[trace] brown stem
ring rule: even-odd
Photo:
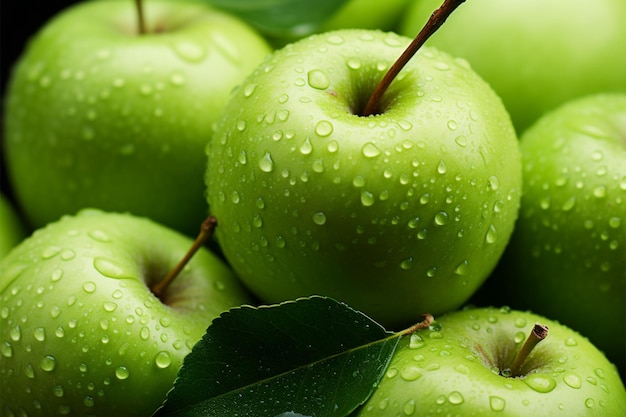
[[[139,35],[143,35],[146,34],[146,29],[145,22],[143,5],[143,1],[141,0],[135,0],[136,7],[137,11],[137,15],[138,31]]]
[[[402,69],[416,53],[431,35],[435,33],[439,27],[443,24],[449,15],[461,4],[466,0],[444,0],[443,4],[436,10],[434,11],[425,25],[401,55],[389,69],[372,94],[360,116],[367,116],[380,113],[380,102],[383,95],[391,83]]]
[[[406,329],[401,331],[399,334],[402,336],[408,335],[413,333],[417,331],[428,327],[433,323],[434,319],[433,315],[429,313],[427,313],[422,315],[423,319],[421,322],[417,323],[410,327]]]
[[[162,297],[166,290],[199,249],[210,239],[217,224],[217,219],[213,216],[209,216],[203,222],[199,233],[192,245],[183,258],[163,279],[152,286],[150,291],[159,298]]]
[[[548,334],[548,327],[545,325],[537,323],[534,326],[524,344],[518,353],[511,369],[511,376],[515,377],[520,375],[521,369],[526,360],[531,352],[537,344],[546,338]]]

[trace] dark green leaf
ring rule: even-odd
[[[203,338],[186,358],[174,387],[163,406],[154,416],[217,417],[299,416],[345,416],[369,398],[386,369],[399,339],[368,317],[344,304],[325,297],[314,296],[276,305],[256,308],[247,306],[239,307],[224,313],[214,321]]]
[[[238,16],[256,28],[265,35],[273,37],[294,37],[309,34],[341,8],[349,0],[226,0],[205,0],[210,4]]]

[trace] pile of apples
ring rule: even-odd
[[[424,312],[436,316],[432,327],[403,337],[383,379],[369,400],[351,414],[357,416],[503,415],[510,416],[626,416],[626,120],[626,3],[622,0],[512,0],[506,1],[470,0],[461,5],[405,65],[377,99],[372,93],[442,1],[438,0],[350,1],[308,31],[281,35],[203,0],[96,0],[75,3],[56,13],[33,35],[11,67],[4,92],[0,209],[0,416],[150,416],[163,403],[187,354],[218,315],[236,306],[272,304],[319,294],[345,303],[394,331],[414,323]],[[526,352],[524,340],[538,322],[550,329],[545,339]],[[213,238],[205,245],[206,229],[193,241],[208,215],[216,222]]]

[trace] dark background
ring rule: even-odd
[[[62,0],[49,1],[17,0],[1,0],[0,5],[0,94],[3,103],[11,67],[21,54],[26,45],[28,39],[47,21],[55,14],[78,1]],[[3,146],[0,146],[0,191],[10,196],[4,166]],[[2,119],[4,114],[4,108],[2,104]]]

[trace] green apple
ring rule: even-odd
[[[390,86],[382,100],[379,114],[364,117],[359,115],[375,86],[411,40],[390,32],[345,29],[312,36],[276,51],[234,91],[208,148],[207,196],[211,212],[221,223],[215,233],[227,259],[243,281],[267,303],[320,293],[344,301],[389,326],[414,319],[416,310],[437,313],[460,307],[484,280],[498,261],[512,231],[521,195],[521,159],[513,126],[499,98],[464,62],[434,49],[421,49]]]
[[[359,417],[414,416],[500,416],[513,417],[534,416],[601,417],[626,415],[626,390],[615,368],[600,351],[583,336],[568,327],[535,314],[503,308],[480,308],[457,311],[441,317],[431,327],[402,338],[384,376],[375,392],[355,415]],[[548,335],[532,349],[518,371],[514,372],[514,365],[527,337],[537,322],[548,327]]]
[[[5,141],[8,175],[17,200],[27,219],[35,228],[85,207],[96,207],[104,210],[133,212],[189,234],[196,234],[197,225],[207,216],[203,179],[206,162],[203,149],[212,136],[212,129],[233,87],[255,68],[269,51],[269,46],[256,32],[239,20],[202,4],[159,0],[146,1],[144,7],[146,34],[138,34],[138,13],[131,0],[104,0],[77,3],[55,16],[32,38],[13,70],[7,91],[5,119]]]
[[[26,230],[22,222],[22,221],[12,203],[4,194],[0,194],[0,260],[14,247],[26,237]]]
[[[520,216],[510,245],[498,271],[485,287],[489,297],[498,294],[515,308],[529,309],[556,319],[586,335],[616,363],[626,376],[626,102],[626,93],[587,96],[567,103],[542,118],[521,136],[524,180]]]
[[[626,91],[626,78],[624,74],[626,64],[626,24],[626,3],[622,0],[531,0],[505,1],[473,0],[459,10],[447,21],[445,29],[435,34],[427,44],[467,59],[475,70],[490,84],[503,100],[512,117],[515,127],[520,134],[541,115],[562,103],[580,96],[607,91]],[[420,0],[412,3],[407,10],[398,32],[412,36],[428,17],[440,0]]]
[[[207,249],[201,249],[159,299],[149,289],[180,261],[193,243],[188,237],[145,218],[83,209],[77,216],[67,216],[36,231],[0,262],[0,414],[4,416],[94,415],[103,416],[148,416],[161,405],[175,378],[185,356],[202,336],[213,318],[229,308],[250,302],[250,298],[228,267]]]

